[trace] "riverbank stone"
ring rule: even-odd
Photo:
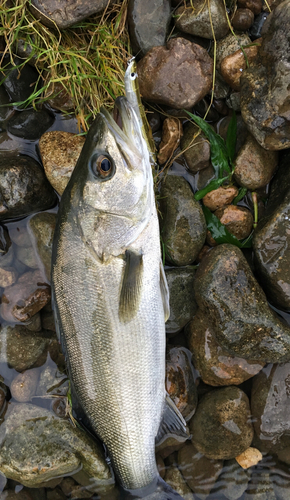
[[[179,7],[175,13],[174,19],[176,28],[181,31],[193,35],[208,39],[220,39],[227,35],[229,30],[229,26],[226,15],[226,11],[223,2],[220,0],[215,0],[208,4],[201,0],[195,0],[194,4],[194,8],[189,5]],[[209,12],[209,4],[210,6],[210,15]]]
[[[32,234],[32,239],[34,250],[39,257],[40,261],[40,265],[42,266],[46,279],[50,281],[51,277],[51,268],[52,248],[53,238],[57,217],[57,215],[53,213],[42,212],[34,215],[29,221],[28,226]]]
[[[173,264],[180,266],[184,266],[190,264],[195,260],[205,241],[206,235],[206,222],[200,205],[195,199],[189,184],[183,177],[174,175],[168,175],[162,185],[160,192],[160,205],[161,217],[160,222],[162,239],[165,245],[166,253],[166,259]]]
[[[203,133],[199,131],[199,129],[196,125],[191,122],[185,124],[183,136],[180,143],[187,166],[190,172],[195,173],[201,170],[210,166],[210,146],[209,142]]]
[[[41,21],[45,25],[51,28],[65,29],[79,22],[96,13],[100,12],[105,9],[108,3],[107,0],[32,0],[29,7],[35,17]]]
[[[190,431],[192,435],[192,442],[198,451],[210,459],[231,459],[243,452],[250,446],[254,435],[254,430],[250,420],[250,411],[249,400],[245,393],[235,386],[231,386],[212,390],[201,399],[194,415],[190,422]]]
[[[176,109],[190,109],[210,91],[212,86],[213,61],[204,48],[183,38],[173,38],[167,42],[166,47],[154,47],[138,62],[137,67],[139,82],[140,92],[144,100],[158,104],[169,106]]]
[[[12,116],[9,120],[7,124],[7,131],[12,134],[23,139],[30,140],[36,140],[40,138],[54,123],[54,116],[50,113],[44,109],[37,111],[33,109],[29,109],[17,113]]]
[[[190,420],[196,409],[198,400],[196,386],[195,384],[193,367],[191,361],[191,354],[189,350],[183,347],[173,347],[167,349],[166,356],[166,377],[165,384],[166,390],[172,400],[175,404],[186,421]]]
[[[210,251],[203,259],[196,274],[194,282],[196,302],[213,326],[218,343],[230,353],[246,359],[254,359],[258,361],[280,363],[288,361],[290,357],[290,327],[280,321],[278,317],[268,305],[266,297],[262,289],[255,279],[249,266],[242,252],[238,247],[228,244],[222,244]]]
[[[196,270],[187,266],[179,268],[167,268],[165,271],[167,281],[169,289],[169,293],[170,315],[166,323],[166,333],[171,337],[178,333],[195,315],[197,307],[194,297],[194,289],[193,285],[194,281],[194,277]]]

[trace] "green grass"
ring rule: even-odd
[[[59,92],[55,87],[58,83],[72,97],[74,105],[74,111],[82,128],[87,131],[91,119],[97,114],[101,105],[111,108],[115,98],[123,92],[124,87],[123,78],[130,52],[129,39],[125,26],[127,4],[126,0],[112,5],[103,13],[91,17],[65,30],[52,29],[45,26],[33,16],[29,10],[30,0],[15,0],[12,8],[10,0],[2,0],[0,7],[0,36],[4,37],[6,47],[0,62],[0,70],[4,70],[9,54],[9,63],[13,62],[16,50],[17,40],[23,40],[26,48],[31,47],[31,52],[27,59],[35,62],[35,66],[39,74],[41,89],[37,91],[37,86],[33,89],[30,98],[24,103],[36,107]],[[22,66],[28,62],[24,59],[19,66],[20,72]]]

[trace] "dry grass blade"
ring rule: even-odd
[[[114,101],[117,96],[123,93],[124,86],[123,81],[127,60],[130,56],[129,38],[125,28],[127,5],[127,0],[109,6],[102,14],[91,17],[63,31],[48,28],[35,18],[29,10],[30,0],[16,0],[12,8],[9,0],[2,0],[0,7],[0,36],[4,37],[6,47],[0,61],[0,70],[4,71],[9,55],[9,62],[13,63],[18,43],[21,39],[25,47],[30,50],[30,54],[19,66],[19,70],[28,61],[34,61],[42,82],[41,91],[34,89],[26,104],[36,106],[56,94],[54,87],[58,83],[73,99],[76,114],[83,129],[87,130],[91,118],[95,116],[101,105],[112,107]]]

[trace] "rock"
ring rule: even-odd
[[[223,59],[222,59],[220,68],[221,74],[224,79],[229,86],[233,89],[239,92],[240,90],[240,79],[243,72],[247,68],[247,61],[250,66],[257,57],[259,47],[258,45],[254,45],[249,47],[245,47],[243,50],[239,49],[235,52],[230,54]],[[245,58],[244,53],[246,54],[247,60]]]
[[[170,24],[171,16],[170,2],[167,0],[148,0],[145,2],[142,0],[130,0],[128,6],[128,16],[127,18],[130,37],[130,41],[132,45],[132,50],[133,54],[137,54],[143,56],[153,47],[165,45],[167,32]]]
[[[284,465],[280,462],[276,461],[274,464],[274,469],[271,470],[271,478],[273,487],[277,500],[288,500],[289,494],[290,480],[289,467]]]
[[[241,110],[241,106],[240,101],[241,97],[240,96],[240,92],[232,92],[226,100],[226,104],[229,108],[234,110],[236,112],[240,112]]]
[[[46,97],[49,97],[49,94],[53,96],[47,100],[48,105],[52,107],[53,109],[58,110],[63,112],[70,111],[74,111],[74,102],[72,96],[68,93],[64,87],[61,82],[52,82],[48,87],[46,93]]]
[[[51,273],[51,268],[52,248],[53,238],[57,217],[57,215],[53,213],[43,213],[45,212],[36,214],[29,220],[28,227],[32,234],[32,239],[35,252],[37,253],[40,259],[46,279],[50,281]]]
[[[190,487],[188,486],[187,485],[180,471],[177,467],[173,466],[169,466],[166,470],[165,478],[164,479],[168,485],[175,490],[179,495],[181,495],[184,500],[194,500],[194,496],[192,491]]]
[[[178,467],[188,485],[199,498],[205,499],[210,492],[215,483],[215,482],[222,470],[223,464],[223,460],[217,460],[209,459],[204,456],[190,443],[186,443],[178,452]]]
[[[237,131],[236,144],[235,153],[237,154],[245,142],[249,134],[246,126],[240,114],[236,116],[237,124]],[[231,119],[231,118],[230,114],[220,120],[216,125],[216,130],[219,135],[226,141],[226,138],[229,124]],[[236,93],[232,93],[230,97],[231,97]]]
[[[208,4],[203,2],[203,0],[196,0],[194,4],[194,8],[188,5],[179,7],[175,13],[175,24],[177,29],[183,32],[209,39],[220,39],[227,35],[229,30],[229,26],[226,15],[226,11],[223,2],[220,0],[216,0],[210,3],[210,16],[209,13]]]
[[[55,324],[54,319],[53,313],[45,311],[42,308],[41,313],[41,323],[44,329],[49,330],[56,332]]]
[[[34,109],[29,109],[17,113],[13,115],[13,117],[9,119],[7,126],[8,132],[14,135],[23,139],[30,140],[36,140],[40,138],[42,134],[51,127],[54,121],[54,116],[43,109],[39,111],[35,111]]]
[[[15,251],[17,259],[26,266],[31,268],[34,269],[38,269],[39,265],[36,256],[34,249],[30,246],[26,247],[22,246],[20,247],[16,247]]]
[[[30,318],[30,319],[25,322],[25,327],[29,330],[33,332],[37,332],[41,331],[41,319],[40,312],[39,312],[35,314]],[[47,328],[42,327],[45,329]]]
[[[245,46],[251,44],[251,40],[247,34],[236,34],[234,35],[230,32],[227,36],[217,41],[216,48],[216,68],[220,73],[221,65],[221,61],[227,56],[239,50],[241,46]],[[210,51],[210,56],[214,58],[214,47],[212,47]]]
[[[66,132],[58,131],[52,131],[44,134],[39,141],[39,148],[46,176],[53,188],[54,188],[61,196],[70,178],[72,172],[75,166],[85,141],[84,137]]]
[[[262,147],[260,145],[251,134],[249,134],[244,144],[238,153],[235,163],[235,171],[234,175],[235,179],[239,185],[253,191],[267,185],[270,181],[276,169],[278,162],[278,152],[274,151],[267,151]]]
[[[94,479],[96,483],[109,484],[113,482],[110,471],[105,459],[102,447],[85,433],[77,428],[72,427],[69,421],[57,418],[53,413],[43,408],[28,404],[15,404],[11,403],[7,411],[4,422],[0,427],[1,452],[0,457],[0,470],[9,478],[15,480],[28,487],[36,487],[52,478],[72,473],[82,466],[85,472]]]
[[[290,258],[288,249],[290,244],[289,224],[290,214],[290,177],[289,162],[290,156],[288,153],[284,158],[272,183],[269,200],[263,219],[259,223],[253,239],[253,246],[255,258],[255,264],[259,278],[266,293],[271,303],[275,306],[279,308],[288,310],[290,306]]]
[[[199,133],[200,129],[196,125],[189,121],[184,128],[184,133],[181,139],[181,148],[185,159],[187,164],[187,168],[193,173],[195,173],[203,169],[208,167],[210,164],[210,146],[209,142],[205,136],[202,132]]]
[[[29,491],[25,489],[21,489],[21,490],[17,492],[14,490],[8,489],[1,493],[0,496],[0,500],[34,500]]]
[[[60,29],[65,29],[79,22],[96,13],[100,12],[105,9],[108,3],[107,0],[32,0],[29,7],[35,17],[41,21],[45,25],[52,28],[58,27]]]
[[[160,208],[162,216],[161,222],[161,235],[166,248],[166,258],[175,265],[184,266],[194,262],[205,241],[206,233],[206,222],[200,205],[194,198],[193,192],[186,180],[182,177],[174,175],[168,175],[162,185],[160,193]]]
[[[172,117],[168,117],[163,121],[162,135],[162,139],[159,148],[159,152],[157,156],[160,165],[164,164],[167,160],[171,158],[175,150],[178,146],[180,141],[180,137],[182,136],[182,125],[180,120],[176,118]]]
[[[47,500],[66,500],[66,497],[58,486],[55,489],[47,491]],[[84,497],[77,497],[80,498],[86,498]],[[90,497],[92,496],[90,492]]]
[[[215,107],[220,114],[226,114],[225,111],[229,112],[224,100],[229,94],[231,90],[229,86],[224,80],[218,71],[216,69],[216,75],[214,91],[214,97],[216,101],[221,99],[222,105],[220,108],[215,103]],[[222,113],[220,109],[222,109]]]
[[[253,11],[247,8],[238,8],[234,15],[233,19],[232,20],[232,24],[233,28],[242,31],[247,31],[252,25],[254,21],[254,15]]]
[[[68,389],[68,379],[66,375],[60,372],[56,366],[47,365],[39,374],[37,387],[35,391],[35,395],[43,397],[46,396],[66,396]]]
[[[1,128],[5,128],[6,120],[11,116],[14,111],[12,106],[10,105],[11,101],[3,85],[1,86],[0,87],[0,124]]]
[[[166,390],[172,400],[175,404],[186,421],[190,420],[196,409],[197,405],[197,390],[195,384],[193,368],[191,362],[191,353],[185,347],[176,347],[170,348],[168,347],[166,358],[166,377],[165,384]]]
[[[234,459],[223,462],[224,464],[222,472],[218,478],[213,490],[212,494],[219,498],[220,498],[220,494],[228,500],[236,500],[240,499],[247,488],[249,479],[248,475],[237,463]]]
[[[39,74],[36,69],[32,67],[28,64],[26,64],[19,69],[18,68],[23,62],[20,58],[14,57],[14,64],[7,64],[4,72],[2,69],[2,74],[6,77],[2,84],[10,97],[12,102],[19,102],[26,101],[30,96],[32,92],[35,88],[37,82],[39,78]]]
[[[172,38],[165,47],[154,47],[141,59],[137,65],[137,69],[139,80],[140,92],[144,100],[159,104],[163,104],[178,109],[190,109],[211,90],[212,84],[212,80],[213,62],[205,49],[194,43],[182,38]]]
[[[283,365],[266,366],[254,379],[252,390],[251,403],[255,431],[262,445],[264,450],[271,450],[275,453],[282,451],[289,453],[290,449],[289,428],[290,430],[289,415],[290,401],[289,397],[290,393],[290,362]]]
[[[228,205],[223,207],[216,210],[214,214],[226,228],[227,230],[237,238],[241,240],[247,238],[250,234],[252,230],[253,226],[253,217],[251,212],[247,208],[233,205]]]
[[[30,401],[35,394],[39,376],[39,372],[36,368],[31,370],[28,370],[18,374],[13,380],[10,387],[11,394],[14,399],[19,402],[26,402]]]
[[[238,189],[236,186],[232,186],[222,187],[222,186],[217,189],[211,191],[204,196],[202,200],[204,205],[209,208],[213,212],[222,207],[231,203],[238,194]]]
[[[195,315],[197,308],[196,303],[194,299],[193,286],[195,272],[195,268],[187,267],[181,268],[169,268],[165,270],[165,272],[169,289],[170,316],[166,323],[166,333],[172,336],[179,332]]]
[[[60,418],[66,418],[68,415],[68,401],[66,397],[58,397],[52,399],[51,408],[54,413]]]
[[[218,343],[232,354],[248,359],[253,359],[265,362],[277,362],[281,363],[290,359],[290,328],[281,322],[268,305],[265,294],[255,279],[245,258],[239,248],[229,244],[222,244],[208,252],[202,261],[196,274],[194,284],[196,301],[213,326]]]
[[[189,348],[193,356],[193,365],[198,371],[203,382],[212,386],[218,386],[239,385],[255,375],[263,368],[264,363],[253,360],[248,360],[235,356],[230,355],[226,350],[219,346],[215,339],[214,330],[208,320],[206,315],[198,311],[195,317],[186,328],[187,339]]]
[[[0,158],[0,220],[19,217],[27,215],[31,213],[50,208],[56,201],[55,195],[45,176],[43,171],[38,163],[31,158],[22,156]]]
[[[229,459],[234,458],[248,448],[251,444],[254,434],[254,430],[250,420],[250,413],[249,400],[245,393],[235,386],[231,386],[223,388],[216,389],[203,396],[198,405],[196,412],[190,422],[190,431],[192,434],[192,442],[198,451],[210,459]]]
[[[40,366],[38,362],[44,353],[45,359],[48,347],[51,341],[51,336],[50,332],[43,331],[37,334],[28,330],[24,326],[16,325],[14,327],[8,326],[2,326],[0,332],[0,360],[2,363],[6,363],[12,368],[20,372],[22,372],[34,366]]]
[[[18,275],[17,271],[13,270],[15,269],[11,267],[4,268],[0,267],[0,287],[5,288],[10,286],[16,282]],[[1,259],[0,262],[1,264]]]
[[[290,144],[289,126],[290,116],[290,90],[289,86],[290,70],[288,59],[288,55],[290,48],[290,41],[287,35],[290,18],[290,0],[286,0],[277,6],[269,16],[262,30],[262,41],[257,60],[251,67],[244,71],[241,80],[241,104],[242,116],[250,131],[262,147],[268,150],[277,150],[289,148]]]
[[[12,285],[11,287],[5,288],[0,309],[2,317],[8,321],[13,322],[17,321],[24,322],[28,320],[50,301],[51,297],[51,291],[49,286],[45,281],[40,271],[37,270],[33,272],[30,271],[20,276],[16,284]]]
[[[70,497],[72,491],[76,485],[76,483],[73,478],[69,477],[65,477],[62,480],[61,484],[60,482],[60,487],[65,496]]]
[[[274,491],[272,482],[270,476],[269,471],[257,468],[253,473],[243,500],[253,500],[253,498],[260,500],[276,500],[276,497]]]
[[[160,115],[158,112],[154,111],[153,112],[149,112],[146,116],[150,127],[152,132],[153,133],[158,132],[161,127],[161,120]]]
[[[28,247],[32,245],[31,238],[29,232],[28,233],[27,228],[26,219],[24,224],[22,219],[21,221],[14,222],[9,229],[9,235],[12,241],[18,246]]]
[[[262,11],[262,7],[263,3],[262,0],[238,0],[238,6],[241,8],[246,8],[251,10],[254,14],[254,15],[258,15]]]
[[[248,469],[248,468],[256,465],[261,461],[263,457],[261,452],[257,449],[252,447],[249,447],[248,449],[243,452],[243,453],[236,457],[236,460],[240,466],[244,469]]]

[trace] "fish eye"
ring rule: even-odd
[[[103,154],[98,154],[100,155],[94,155],[91,162],[91,167],[93,172],[95,176],[100,178],[101,179],[106,180],[112,177],[112,173],[113,175],[115,170],[113,161],[110,157]]]

